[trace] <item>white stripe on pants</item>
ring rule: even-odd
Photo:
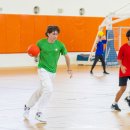
[[[32,107],[34,106],[37,101],[38,101],[38,110],[36,111],[40,112],[44,112],[45,111],[51,95],[53,91],[53,87],[52,80],[54,79],[55,75],[55,73],[53,73],[49,72],[42,68],[41,68],[39,69],[38,70],[38,74],[40,78],[41,86],[35,91],[26,105],[31,108]]]

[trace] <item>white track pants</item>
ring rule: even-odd
[[[38,74],[40,78],[41,86],[34,92],[26,105],[31,108],[32,107],[35,105],[35,102],[36,104],[38,100],[38,110],[36,111],[40,112],[44,112],[45,111],[51,95],[53,91],[53,87],[52,80],[54,79],[55,75],[55,73],[53,73],[49,72],[42,68],[38,69]]]

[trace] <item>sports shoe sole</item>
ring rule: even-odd
[[[122,112],[120,111],[122,110],[115,110],[115,109],[111,107],[112,111]]]
[[[43,121],[36,118],[34,118],[42,123],[47,124],[47,121]]]

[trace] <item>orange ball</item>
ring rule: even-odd
[[[37,55],[41,52],[40,51],[39,47],[34,44],[32,44],[28,47],[27,52],[30,56],[34,57],[39,56]]]

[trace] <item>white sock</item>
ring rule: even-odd
[[[118,102],[113,102],[113,106],[114,105],[118,104]]]

